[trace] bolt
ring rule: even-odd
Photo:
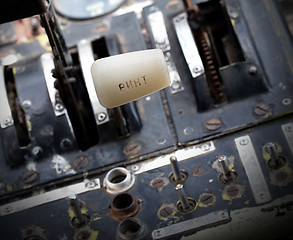
[[[247,139],[242,139],[241,141],[240,139],[240,143],[239,141],[240,145],[244,146],[248,144],[249,142],[249,140]]]
[[[75,170],[79,170],[84,169],[87,167],[88,167],[89,163],[90,163],[90,159],[86,156],[81,156],[77,157],[73,162],[73,165],[75,169]]]
[[[240,16],[239,15],[237,12],[233,11],[234,12],[230,12],[230,17],[235,20],[236,19]]]
[[[82,213],[80,208],[80,204],[75,195],[73,195],[68,197],[70,204],[70,205],[72,208],[75,216],[77,220],[77,224],[80,225],[84,224],[86,222],[85,219],[84,215]]]
[[[183,210],[186,210],[190,208],[191,207],[188,199],[186,196],[185,192],[183,188],[183,185],[181,184],[177,184],[176,188],[175,189],[178,194],[178,196],[180,200],[181,204]]]
[[[4,126],[9,126],[13,124],[13,121],[11,117],[9,116],[8,116],[4,118],[3,121],[2,120]]]
[[[259,116],[264,115],[265,115],[271,112],[271,109],[269,105],[262,103],[258,104],[254,109],[254,113]]]
[[[250,66],[248,72],[250,75],[256,75],[258,70],[256,66],[252,65],[254,66]]]
[[[64,106],[60,103],[56,103],[54,109],[58,112],[62,112],[64,110]]]
[[[32,153],[36,158],[37,156],[37,158],[41,156],[42,152],[42,148],[38,146],[37,146],[32,149]]]
[[[182,179],[182,175],[178,164],[177,158],[175,156],[171,156],[173,157],[170,157],[171,166],[173,171],[173,174],[175,182],[178,181],[180,181]]]
[[[39,175],[39,173],[35,171],[31,170],[26,172],[22,175],[22,181],[27,184],[34,182],[38,179]]]
[[[99,114],[98,112],[97,119],[100,123],[101,122],[105,120],[107,116],[107,114],[103,112],[100,112]]]
[[[91,234],[89,230],[85,229],[84,229],[80,231],[79,231],[78,235],[78,239],[80,240],[84,240],[89,238]]]
[[[208,131],[214,131],[220,128],[222,125],[221,121],[218,119],[211,119],[207,121],[206,120],[205,127]]]

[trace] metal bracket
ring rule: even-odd
[[[184,12],[173,18],[173,22],[178,39],[183,53],[191,74],[193,78],[194,78],[204,73],[204,67],[199,53],[190,28],[187,21],[187,17],[185,12]]]
[[[55,67],[52,53],[44,53],[41,57],[41,62],[45,79],[46,84],[52,106],[54,110],[55,116],[60,116],[64,114],[65,114],[66,110],[62,103],[60,98],[60,102],[56,101],[56,98],[58,98],[59,94],[58,90],[54,87],[54,83],[56,79],[52,76],[52,71]]]
[[[293,123],[289,123],[282,125],[282,129],[286,139],[291,151],[291,152],[293,156]]]
[[[261,204],[270,201],[272,198],[265,179],[257,157],[252,143],[250,137],[247,135],[235,139],[236,146],[241,160],[249,181],[252,192],[254,196],[255,201],[257,204]]]
[[[152,233],[152,239],[154,240],[165,239],[172,237],[174,237],[179,234],[181,236],[190,231],[197,231],[202,229],[206,227],[210,227],[212,225],[217,225],[226,223],[232,220],[230,219],[227,209],[219,211],[210,213],[210,214],[196,218],[177,223],[166,227],[155,230]]]
[[[101,187],[99,178],[98,178],[90,180],[86,179],[85,178],[84,182],[74,184],[44,193],[40,192],[40,194],[28,198],[13,202],[0,206],[0,216],[4,216],[7,215],[27,209],[38,206],[68,197],[70,195],[76,195],[87,192],[99,189]]]
[[[13,125],[14,122],[13,121],[12,115],[9,104],[5,85],[4,72],[4,67],[2,66],[0,66],[0,110],[1,108],[0,114],[1,128],[6,128]]]
[[[93,81],[91,74],[91,66],[94,61],[94,56],[91,44],[91,42],[86,40],[82,40],[77,44],[77,48],[81,66],[82,71],[86,86],[89,96],[93,111],[95,116],[96,124],[99,125],[109,121],[109,119],[108,110],[100,104],[95,89]]]
[[[128,166],[127,168],[136,174],[136,175],[145,172],[165,166],[169,165],[170,163],[170,157],[175,156],[179,162],[180,161],[181,161],[196,157],[213,152],[216,149],[213,142],[211,141],[209,142],[198,145],[191,146],[183,149],[178,150],[172,153],[161,156],[139,163]]]
[[[168,68],[170,76],[171,82],[171,84],[170,89],[172,94],[178,93],[183,91],[184,89],[181,79],[170,52],[171,48],[167,33],[166,27],[164,22],[164,18],[162,12],[156,9],[154,9],[154,11],[150,14],[149,14],[148,18],[150,25],[156,48],[161,49],[164,53],[165,58]]]

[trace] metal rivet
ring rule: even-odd
[[[286,106],[286,105],[290,105],[292,102],[293,101],[289,98],[285,98],[282,100],[282,104]]]
[[[97,119],[100,123],[101,122],[105,120],[107,116],[107,114],[103,112],[100,112],[99,114],[98,112]]]
[[[60,103],[56,103],[54,109],[58,112],[62,112],[64,110],[64,106]]]
[[[233,11],[234,12],[230,12],[230,16],[232,19],[236,19],[240,16],[239,15],[237,12]]]
[[[256,66],[252,65],[254,66],[250,66],[248,72],[250,75],[256,75],[258,70]]]
[[[204,144],[201,146],[201,150],[204,151],[208,151],[210,149],[210,145],[206,144]]]

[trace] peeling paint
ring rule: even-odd
[[[55,169],[57,174],[65,173],[68,174],[75,174],[76,172],[71,166],[67,160],[61,156],[57,154],[56,153],[53,157],[52,162],[52,168]]]
[[[232,170],[234,168],[234,164],[235,158],[234,156],[230,156],[226,158],[228,159],[226,161],[228,162],[226,162],[230,170]],[[222,170],[220,164],[218,160],[217,160],[213,162],[212,167],[212,168],[216,170],[220,173],[222,173]]]
[[[276,186],[283,187],[287,186],[287,185],[293,181],[293,173],[291,169],[288,165],[288,163],[286,163],[286,165],[279,169],[278,170],[270,171],[269,175],[270,181],[271,184]]]
[[[222,192],[222,196],[223,200],[227,200],[231,202],[232,202],[233,199],[237,199],[241,198],[245,190],[245,187],[241,185],[237,184],[232,184],[230,185],[226,185],[223,190]]]

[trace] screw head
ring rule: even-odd
[[[32,150],[32,154],[36,157],[40,157],[42,153],[42,148],[38,146],[34,147]]]
[[[292,127],[293,126],[289,125],[285,127],[285,131],[287,132],[291,132],[292,131]]]
[[[8,127],[9,126],[13,124],[13,122],[12,117],[8,116],[4,118],[2,122],[4,126]]]
[[[256,75],[258,70],[256,66],[252,65],[254,66],[250,66],[248,72],[250,75]]]
[[[201,146],[201,150],[204,151],[208,151],[210,149],[210,145],[206,144],[204,144]]]
[[[254,109],[254,113],[259,116],[264,115],[265,115],[271,112],[271,109],[269,105],[262,103],[258,104]]]
[[[244,146],[248,144],[250,142],[246,139],[241,139],[243,140],[240,140],[239,144],[240,142],[240,145]]]
[[[193,72],[196,73],[201,73],[203,69],[202,68],[201,66],[196,66],[193,68]]]
[[[64,110],[64,106],[60,103],[56,103],[54,109],[58,112],[62,112]]]
[[[74,169],[78,170],[85,169],[90,163],[90,159],[86,156],[81,156],[77,157],[76,159],[74,159],[73,163]]]
[[[22,181],[27,184],[33,183],[34,182],[38,179],[39,175],[39,173],[35,171],[31,170],[26,172],[22,175]]]
[[[29,109],[31,105],[31,101],[29,100],[24,100],[22,103],[23,108],[28,109]]]
[[[99,114],[98,112],[97,119],[100,123],[101,122],[105,120],[107,116],[106,113],[102,112],[100,112]]]
[[[221,121],[218,119],[211,119],[207,121],[206,120],[205,127],[208,131],[214,131],[219,129],[222,125]]]
[[[93,188],[97,186],[97,183],[94,181],[90,181],[86,183],[85,187],[88,188]]]
[[[231,13],[230,11],[230,17],[235,20],[236,19],[240,16],[239,15],[236,11],[232,11]]]

